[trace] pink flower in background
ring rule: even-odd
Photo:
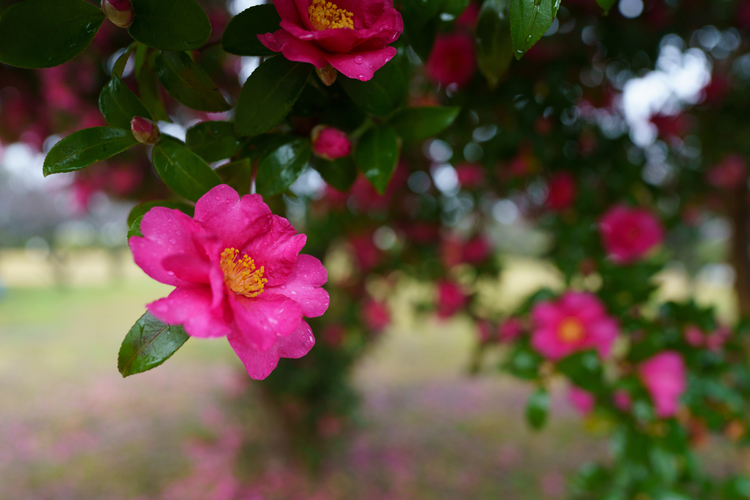
[[[568,394],[568,400],[579,413],[584,416],[587,415],[593,411],[595,406],[596,400],[595,395],[574,385],[570,387]]]
[[[720,351],[724,345],[731,336],[732,331],[728,326],[721,326],[717,328],[712,332],[706,333],[698,327],[694,325],[689,325],[685,327],[684,334],[685,341],[691,346],[697,348],[704,347],[712,351]]]
[[[463,262],[471,264],[477,264],[482,262],[490,256],[492,249],[490,244],[487,239],[482,236],[478,236],[468,241],[464,245],[462,258]]]
[[[687,325],[684,331],[684,337],[686,342],[690,345],[694,347],[698,347],[703,345],[705,340],[703,331],[698,327],[694,325]]]
[[[431,54],[425,65],[426,76],[434,82],[443,86],[454,84],[459,88],[464,87],[470,83],[473,78],[476,68],[475,50],[473,37],[467,34],[457,33],[448,35],[438,35]]]
[[[190,336],[209,338],[226,336],[252,378],[263,379],[273,371],[281,357],[298,358],[306,355],[315,342],[311,329],[302,317],[319,317],[328,309],[329,295],[321,286],[327,282],[327,272],[318,259],[298,253],[306,243],[306,235],[299,235],[287,220],[273,214],[259,195],[240,196],[230,186],[220,185],[209,191],[197,202],[194,219],[177,210],[158,207],[151,209],[141,221],[142,237],[131,237],[129,242],[135,261],[149,276],[162,283],[177,287],[168,297],[147,305],[148,310],[163,322],[182,325]]]
[[[438,317],[445,319],[451,317],[464,307],[468,303],[468,298],[457,284],[452,282],[443,280],[438,283],[437,298],[437,311]]]
[[[491,323],[485,320],[476,322],[477,330],[480,343],[489,343],[496,340],[495,333]]]
[[[577,189],[574,177],[568,172],[559,172],[552,176],[549,181],[548,188],[548,193],[546,201],[547,206],[552,210],[559,211],[563,211],[574,204],[577,193]]]
[[[382,259],[382,251],[375,246],[372,233],[366,233],[350,237],[349,243],[351,244],[355,258],[360,269],[364,272],[368,272],[377,266]]]
[[[599,229],[607,255],[621,265],[631,263],[641,258],[650,250],[662,242],[664,237],[664,229],[660,221],[650,211],[640,208],[632,208],[619,203],[603,215],[599,222]]]
[[[679,353],[672,351],[664,351],[643,362],[638,369],[639,375],[653,402],[657,418],[669,418],[676,414],[680,398],[687,388],[685,363]]]
[[[458,178],[458,180],[462,187],[470,189],[481,187],[486,179],[485,168],[479,165],[468,163],[461,163],[455,167]]]
[[[707,181],[714,187],[722,189],[732,190],[742,186],[747,180],[747,164],[744,157],[737,154],[727,156],[723,161],[712,167],[707,173],[706,176]]]
[[[531,342],[532,347],[544,356],[552,360],[559,360],[575,352],[595,349],[601,357],[606,357],[609,353],[619,330],[617,322],[614,318],[608,316],[604,306],[598,297],[590,293],[567,292],[557,301],[547,301],[536,304],[531,313],[533,328]]]
[[[373,300],[367,300],[364,305],[362,311],[364,322],[371,331],[378,333],[386,329],[391,324],[391,317],[390,312],[386,303]]]
[[[504,342],[511,342],[523,334],[524,328],[522,320],[517,317],[511,317],[500,324],[498,328],[499,334],[499,339]]]
[[[612,397],[613,403],[615,407],[622,411],[626,412],[630,410],[632,405],[632,399],[629,393],[623,389],[619,389],[614,392]]]
[[[474,1],[470,1],[467,7],[461,15],[455,20],[455,24],[459,26],[465,26],[463,27],[473,28],[477,23],[480,11],[480,5]]]
[[[400,13],[393,8],[392,0],[338,0],[334,3],[326,0],[274,0],[274,4],[281,18],[280,31],[258,35],[259,40],[270,50],[282,53],[289,60],[312,64],[320,70],[330,65],[349,78],[365,81],[372,79],[374,73],[394,57],[397,52],[396,48],[388,46],[399,38],[403,30],[403,21]]]
[[[312,150],[314,154],[329,161],[348,156],[351,154],[352,146],[350,141],[345,132],[333,127],[322,126],[318,125],[312,130]]]

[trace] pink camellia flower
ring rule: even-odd
[[[458,180],[462,187],[469,189],[474,189],[482,186],[486,177],[485,172],[485,168],[479,165],[468,163],[461,163],[455,167]]]
[[[695,347],[700,347],[705,343],[705,339],[703,331],[698,327],[694,325],[687,325],[684,331],[684,336],[685,340],[690,346]]]
[[[687,388],[685,363],[679,353],[672,351],[664,351],[648,359],[639,366],[638,371],[643,384],[651,396],[657,417],[662,418],[669,418],[676,414],[680,398]]]
[[[610,258],[620,264],[626,264],[631,263],[641,258],[651,249],[662,242],[664,235],[664,229],[660,221],[650,211],[640,208],[632,208],[622,204],[617,204],[600,218],[599,227],[604,246]]]
[[[367,81],[373,77],[374,73],[394,57],[398,49],[388,46],[398,39],[404,29],[401,14],[392,7],[392,0],[338,0],[334,3],[326,0],[274,0],[274,4],[281,18],[280,29],[274,33],[260,34],[257,38],[270,50],[282,53],[289,60],[312,64],[321,71],[329,65],[349,78]]]
[[[457,284],[449,281],[443,280],[438,283],[437,298],[437,311],[438,317],[445,319],[454,315],[466,305],[468,298]]]
[[[479,342],[482,344],[486,344],[491,342],[497,338],[492,334],[496,334],[494,333],[492,325],[489,321],[485,320],[481,320],[476,323]]]
[[[615,407],[622,411],[626,412],[630,410],[632,405],[632,399],[627,391],[622,389],[618,389],[613,393],[612,398],[613,403]]]
[[[557,302],[547,301],[536,304],[531,313],[533,328],[531,342],[532,347],[548,359],[559,360],[575,352],[594,349],[604,358],[608,355],[618,333],[619,328],[616,320],[608,316],[604,306],[598,297],[590,293],[578,292],[566,292]]]
[[[386,329],[391,324],[391,317],[390,312],[386,303],[373,300],[368,300],[364,305],[362,311],[364,321],[366,325],[372,332],[379,333]]]
[[[235,190],[225,184],[212,189],[198,201],[193,219],[177,210],[155,207],[144,216],[140,227],[144,237],[130,237],[129,244],[136,262],[152,279],[177,287],[169,296],[146,305],[153,315],[165,323],[182,325],[189,335],[203,338],[226,337],[253,379],[264,379],[273,371],[281,357],[298,358],[307,354],[315,342],[311,329],[302,317],[319,317],[328,309],[329,295],[321,286],[327,282],[327,273],[320,261],[312,256],[298,254],[306,242],[306,235],[299,235],[287,220],[273,214],[259,195],[239,196]]]
[[[454,84],[459,88],[464,87],[470,83],[476,70],[476,62],[474,40],[471,35],[460,33],[446,35],[439,35],[436,40],[433,49],[425,66],[426,76],[434,82],[443,86],[448,86]]]
[[[550,178],[548,186],[548,193],[546,201],[547,206],[552,210],[557,211],[562,211],[573,205],[577,194],[577,189],[575,180],[569,172],[559,172]]]
[[[511,342],[520,336],[524,331],[523,321],[517,317],[511,317],[500,324],[498,328],[499,339],[503,342]]]
[[[579,413],[584,416],[587,415],[593,411],[596,403],[595,395],[574,385],[570,387],[568,394],[568,400]]]
[[[733,154],[728,156],[722,161],[713,167],[707,172],[706,177],[707,181],[713,186],[717,188],[731,190],[736,189],[747,182],[747,164],[743,156],[737,154]]]
[[[492,250],[490,243],[484,236],[478,236],[466,242],[463,248],[462,261],[471,264],[477,264],[483,262],[491,254]]]
[[[350,141],[345,132],[332,127],[323,126],[315,126],[312,132],[312,150],[314,154],[322,158],[330,161],[351,155],[352,146]]]

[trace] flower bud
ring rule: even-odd
[[[132,25],[134,17],[134,12],[132,4],[130,0],[102,0],[102,9],[106,17],[114,24],[119,27],[128,29]]]
[[[328,64],[322,68],[316,68],[316,72],[323,83],[327,86],[331,86],[335,82],[337,78],[338,72],[332,65]]]
[[[313,153],[322,158],[330,161],[350,155],[352,147],[351,143],[346,134],[341,130],[323,125],[317,125],[312,132],[312,145]]]
[[[157,125],[152,121],[142,117],[134,117],[131,122],[131,130],[136,140],[140,143],[154,145],[160,140],[160,132]]]

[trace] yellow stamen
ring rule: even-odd
[[[337,5],[325,0],[312,0],[308,10],[310,21],[314,28],[320,31],[328,29],[343,28],[354,29],[353,17],[353,13],[343,9],[339,9]]]
[[[585,335],[585,328],[579,319],[570,317],[563,320],[558,327],[558,335],[561,341],[567,344],[577,343],[583,339]]]
[[[264,271],[264,265],[257,270],[253,259],[246,255],[237,261],[239,250],[232,248],[226,248],[221,255],[220,265],[225,277],[225,283],[228,288],[237,294],[242,295],[249,298],[256,297],[264,291],[264,285],[269,281],[263,277]]]

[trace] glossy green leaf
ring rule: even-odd
[[[301,93],[312,71],[313,65],[289,61],[285,57],[278,56],[264,62],[248,78],[241,91],[235,115],[235,126],[237,133],[243,136],[253,136],[267,132],[277,125],[286,117]]]
[[[256,179],[256,188],[258,193],[264,196],[270,196],[282,193],[300,176],[310,158],[311,150],[310,140],[304,138],[294,138],[263,156],[259,161]]]
[[[140,44],[136,51],[136,69],[135,73],[141,100],[151,114],[156,120],[170,122],[162,97],[156,72],[154,68],[155,64],[155,59],[159,52],[148,54],[149,48]]]
[[[264,46],[257,38],[258,34],[272,33],[278,30],[281,19],[274,5],[270,3],[249,8],[232,18],[223,35],[222,42],[224,50],[232,54],[244,56],[266,56],[276,54]]]
[[[510,12],[511,32],[515,57],[519,59],[545,34],[552,24],[560,4],[560,0],[511,0]]]
[[[439,22],[439,15],[443,2],[432,0],[403,0],[402,9],[401,9],[404,25],[404,30],[410,44],[419,57],[424,61],[428,59],[433,47]]]
[[[170,137],[165,137],[153,148],[153,162],[157,172],[162,179],[176,194],[192,201],[196,201],[212,188],[221,183],[221,179],[201,157],[194,153],[185,145]]]
[[[84,0],[27,0],[11,7],[5,11],[0,19],[0,63],[26,68],[45,68],[59,65],[73,58],[89,45],[105,18],[103,11]]]
[[[316,159],[315,167],[325,181],[337,190],[344,192],[348,191],[355,182],[357,170],[351,155],[346,157],[337,159],[333,161],[329,161],[322,159]]]
[[[169,358],[187,341],[189,337],[181,326],[169,325],[155,318],[150,312],[146,312],[133,326],[126,336],[121,346],[118,357],[118,371],[125,377],[150,370],[160,365]]]
[[[125,130],[106,127],[95,127],[74,132],[54,145],[45,158],[43,169],[45,177],[51,174],[75,171],[111,157],[137,144],[130,130]]]
[[[526,419],[533,428],[537,430],[541,429],[546,423],[548,415],[549,405],[549,393],[543,388],[539,388],[536,392],[531,395],[527,402],[526,411]]]
[[[601,391],[603,387],[603,369],[596,351],[586,351],[573,354],[561,360],[557,365],[557,370],[568,377],[574,384],[583,389],[595,393]]]
[[[151,209],[155,207],[162,207],[179,210],[192,217],[194,214],[194,207],[191,205],[183,202],[168,200],[158,200],[156,201],[146,202],[135,206],[131,211],[127,219],[127,224],[130,228],[135,221],[143,216]]]
[[[155,69],[158,79],[170,95],[183,104],[193,109],[202,111],[217,112],[225,111],[231,108],[209,76],[185,52],[161,52],[155,57]]]
[[[515,376],[527,380],[533,380],[539,377],[539,369],[544,360],[544,358],[529,347],[528,342],[520,342],[508,353],[507,361],[501,366]]]
[[[137,116],[153,119],[151,115],[139,98],[127,86],[118,76],[113,75],[112,79],[102,90],[99,97],[99,107],[107,122],[110,126],[126,130],[130,129],[131,120]]]
[[[153,48],[170,51],[183,51],[197,49],[206,43],[211,33],[211,26],[207,15],[195,0],[132,0],[135,16],[132,26],[128,30],[133,39]]]
[[[456,119],[460,111],[460,107],[421,107],[403,109],[395,115],[389,124],[404,141],[411,141],[422,140],[436,135],[440,133],[450,126]]]
[[[208,162],[213,162],[222,160],[233,156],[239,152],[242,146],[242,141],[235,135],[233,123],[221,121],[207,121],[198,124],[188,129],[186,137],[186,143],[189,148]]]
[[[442,12],[451,16],[455,18],[460,16],[464,12],[468,6],[471,0],[444,0],[442,7]]]
[[[597,0],[597,3],[604,9],[605,13],[608,13],[611,8],[616,4],[618,0]]]
[[[129,239],[134,236],[143,237],[143,235],[140,229],[140,225],[143,219],[143,215],[142,215],[136,219],[129,225],[129,229],[127,234],[127,238]]]
[[[407,75],[405,74],[400,59],[396,58],[377,71],[372,79],[364,82],[359,80],[340,77],[338,80],[345,91],[356,104],[369,113],[381,116],[389,113],[405,102],[408,89]]]
[[[122,77],[126,66],[137,45],[137,42],[132,42],[128,47],[124,53],[118,58],[113,68],[112,72],[113,76]]]
[[[393,128],[386,126],[371,128],[361,139],[355,154],[355,161],[358,167],[373,185],[380,194],[384,193],[396,167],[399,155],[398,137]]]
[[[477,25],[476,33],[477,41],[477,62],[480,70],[487,80],[490,88],[495,88],[508,69],[513,59],[513,44],[511,36],[510,17],[509,11],[510,5],[510,0],[488,0],[483,3]]]
[[[252,181],[252,165],[250,159],[244,158],[243,159],[223,165],[216,170],[221,178],[223,183],[228,185],[237,191],[240,195],[249,194]]]

